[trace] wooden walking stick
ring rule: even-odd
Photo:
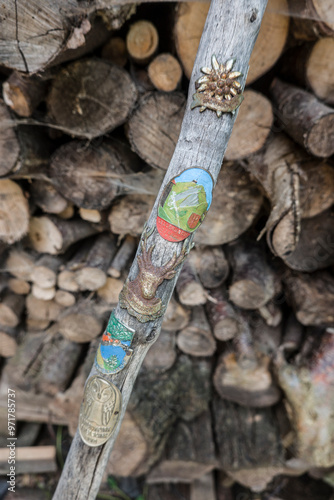
[[[242,100],[242,90],[245,84],[250,56],[258,33],[267,0],[212,0],[196,59],[190,83],[188,101],[178,142],[155,204],[144,230],[140,244],[127,281],[120,295],[120,301],[112,314],[98,350],[95,362],[87,381],[80,415],[79,428],[75,436],[53,500],[92,500],[96,498],[103,473],[120,426],[137,375],[146,353],[159,334],[164,313],[171,296],[183,262],[192,245],[192,234],[201,223],[211,203],[212,193],[236,116],[235,112]]]

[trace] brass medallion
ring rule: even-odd
[[[99,446],[105,443],[111,436],[120,417],[121,405],[122,398],[119,390],[116,386],[99,376],[93,376],[86,384],[83,401],[81,405],[79,419],[79,432],[82,439],[85,444],[91,447]]]

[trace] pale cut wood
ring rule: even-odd
[[[229,302],[227,290],[223,288],[218,288],[210,291],[210,294],[206,305],[209,321],[216,339],[222,341],[226,341],[235,337],[239,332],[242,327],[242,324],[240,316],[234,307],[232,303]]]
[[[178,280],[176,286],[177,293],[180,301],[182,304],[190,306],[196,306],[205,304],[207,300],[207,294],[205,290],[200,282],[198,277],[196,271],[195,267],[191,261],[186,261],[182,269]]]
[[[85,221],[79,220],[69,220],[69,221],[53,216],[43,216],[39,217],[33,217],[30,219],[29,232],[29,239],[33,248],[39,252],[46,253],[53,255],[65,252],[66,249],[74,243],[99,232],[98,228],[91,225]]]
[[[80,207],[79,210],[79,214],[82,219],[88,221],[88,222],[97,223],[101,222],[101,218],[102,218],[101,214],[98,210],[94,209],[88,209]]]
[[[120,420],[111,439],[104,445],[95,449],[87,447],[81,440],[78,431],[74,438],[62,475],[54,495],[54,500],[71,499],[83,500],[90,496],[94,498],[97,494],[103,473],[129,399],[133,384],[143,360],[151,344],[157,337],[161,326],[162,318],[145,324],[139,322],[118,305],[115,312],[120,320],[137,331],[131,346],[134,350],[132,360],[124,370],[107,378],[120,388],[123,400]],[[236,56],[239,70],[246,75],[250,56],[257,36],[266,4],[265,0],[253,0],[245,6],[242,1],[227,5],[225,1],[213,0],[208,16],[209,24],[204,32],[195,64],[195,70],[190,83],[190,94],[193,94],[194,84],[200,73],[199,68],[210,63],[212,54],[219,54],[223,46],[226,50],[224,60]],[[181,169],[193,166],[201,166],[209,171],[216,182],[235,117],[224,115],[220,120],[210,111],[200,114],[197,110],[190,111],[190,101],[187,106],[179,140],[166,176],[161,187],[160,196],[169,181],[180,173]],[[153,265],[161,265],[172,257],[176,249],[180,251],[182,244],[176,244],[163,240],[156,232],[149,237],[148,245],[156,244],[152,256]],[[173,280],[167,280],[159,287],[159,295],[166,305],[171,297],[179,271]],[[156,218],[158,200],[148,222],[148,227],[154,227]],[[138,271],[136,260],[129,273],[129,278],[134,279]],[[241,78],[241,85],[245,84],[245,77]],[[93,368],[91,374],[98,372]]]
[[[75,278],[75,272],[68,270],[65,269],[59,273],[57,280],[57,284],[60,289],[71,292],[75,292],[79,291],[79,286]]]
[[[229,271],[229,265],[221,246],[213,247],[208,246],[206,247],[200,247],[194,249],[191,255],[191,262],[195,265],[198,276],[203,286],[210,289],[216,288],[222,284],[227,278]]]
[[[63,290],[57,290],[54,298],[56,303],[64,307],[70,307],[74,305],[76,301],[76,299],[75,295],[67,291]]]
[[[177,59],[172,55],[167,53],[163,53],[158,55],[150,64],[148,68],[148,73],[149,77],[156,89],[161,91],[168,92],[175,91],[181,79],[182,75],[182,69]]]
[[[94,309],[87,301],[83,300],[75,304],[72,308],[68,308],[62,315],[57,324],[57,329],[64,337],[72,342],[79,343],[79,344],[88,342],[96,338],[100,334],[102,333],[103,326],[103,322]]]
[[[170,332],[174,332],[182,329],[186,327],[189,322],[190,314],[190,310],[185,308],[173,297],[172,297],[167,307],[163,320],[162,325],[162,329]],[[154,347],[149,351],[150,353]]]
[[[302,218],[308,218],[313,217],[323,212],[334,204],[334,170],[332,166],[322,161],[320,165],[318,160],[314,161],[310,160],[300,165],[300,191],[299,193],[301,214]]]
[[[110,225],[111,232],[122,237],[126,235],[139,236],[143,229],[145,223],[154,204],[155,199],[152,195],[132,194],[122,197],[120,201],[116,201],[112,207],[108,218]],[[123,223],[127,220],[127,224]]]
[[[287,0],[270,0],[263,19],[258,39],[255,45],[250,61],[250,67],[247,79],[247,84],[251,83],[268,71],[275,63],[281,54],[287,39],[289,23]],[[186,76],[190,78],[197,50],[204,26],[205,21],[209,8],[207,4],[200,2],[186,2],[180,4],[178,8],[174,32],[177,51],[184,68]],[[219,52],[215,55],[219,56]]]
[[[57,257],[50,255],[45,254],[39,257],[40,258],[36,261],[31,273],[31,277],[30,278],[33,283],[37,285],[41,288],[48,288],[56,286],[57,277],[57,273],[59,268],[61,264],[61,260]]]
[[[42,287],[35,283],[34,282],[31,289],[31,293],[35,298],[46,301],[52,300],[55,296],[56,292],[56,288],[54,286],[48,287]]]
[[[0,325],[0,356],[7,358],[14,356],[17,350],[18,345],[17,340],[19,333],[16,329],[7,327]]]
[[[94,59],[87,59],[73,62],[65,68],[61,69],[54,79],[47,101],[50,116],[54,119],[55,123],[74,136],[90,139],[101,135],[114,129],[125,122],[136,101],[137,95],[136,88],[129,75],[125,70],[104,60]],[[111,114],[110,109],[114,110]]]
[[[57,214],[64,212],[68,206],[68,202],[54,187],[49,180],[36,179],[31,185],[30,190],[32,197],[32,201],[46,213]],[[66,180],[63,186],[66,187]]]
[[[129,260],[134,254],[136,247],[137,243],[135,238],[131,235],[127,235],[124,240],[121,244],[119,249],[114,257],[108,270],[108,275],[114,278],[119,278],[122,272],[125,268]]]
[[[161,332],[158,339],[151,348],[148,352],[143,362],[143,366],[149,370],[153,370],[159,372],[164,372],[170,369],[174,364],[176,360],[177,356],[175,345],[175,330],[169,331],[164,329],[164,323],[163,323]]]
[[[319,157],[330,157],[334,152],[334,113],[333,108],[327,106],[321,102],[313,95],[297,87],[288,84],[276,78],[271,86],[271,93],[275,104],[277,108],[279,121],[285,131],[298,143],[304,147],[311,155]]]
[[[56,447],[50,445],[48,446],[30,446],[22,447],[18,446],[15,451],[17,465],[15,470],[16,474],[35,474],[55,472],[57,470],[56,457]],[[8,474],[8,448],[0,448],[0,474]]]
[[[5,175],[11,171],[15,166],[19,160],[20,148],[19,142],[15,132],[14,125],[14,121],[11,117],[9,111],[2,101],[0,101],[0,121],[1,125],[0,130],[0,174],[1,176]]]
[[[102,299],[109,304],[117,304],[118,302],[119,294],[123,287],[124,283],[122,280],[115,278],[107,277],[105,284],[97,290],[97,295]]]
[[[36,320],[49,321],[53,321],[57,320],[59,315],[63,308],[53,300],[45,301],[38,299],[31,294],[28,294],[26,301],[26,307],[28,315],[28,318]]]
[[[46,319],[40,319],[27,316],[26,319],[25,325],[26,325],[27,332],[39,332],[47,329],[50,324],[50,320]]]
[[[225,158],[228,160],[242,159],[254,153],[263,147],[270,132],[274,117],[270,101],[263,95],[253,90],[248,90],[244,92],[245,99],[243,105],[240,109],[226,152]]]
[[[147,64],[157,50],[159,39],[158,33],[155,27],[151,22],[145,20],[141,20],[131,25],[131,26],[126,38],[126,47],[129,55],[136,63],[144,65]]]
[[[0,240],[6,243],[11,244],[22,239],[25,234],[27,233],[29,225],[29,209],[27,200],[24,193],[19,185],[11,180],[6,179],[4,180],[0,180],[0,196],[1,200],[0,221]]]

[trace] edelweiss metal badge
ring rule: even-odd
[[[104,444],[111,436],[120,416],[121,406],[121,394],[118,388],[109,382],[98,376],[94,376],[88,380],[85,388],[84,397],[80,410],[79,423],[79,432],[81,437],[85,444],[92,447],[98,446]]]
[[[204,75],[195,82],[195,87],[197,91],[193,96],[193,101],[191,105],[191,109],[200,106],[200,112],[210,109],[216,112],[218,118],[224,113],[229,112],[233,113],[240,105],[244,98],[242,94],[241,84],[235,79],[243,75],[238,71],[232,71],[235,60],[230,58],[225,64],[219,64],[215,55],[212,55],[212,68],[204,67],[200,69]]]

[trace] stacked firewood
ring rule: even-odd
[[[148,499],[223,500],[257,498],[292,500],[299,498],[329,500],[332,494],[334,457],[334,169],[331,157],[334,153],[334,73],[333,69],[334,29],[329,0],[270,1],[251,60],[244,100],[238,115],[208,215],[195,236],[196,245],[184,265],[165,316],[161,335],[146,356],[106,472],[120,478],[146,476]],[[107,8],[107,2],[66,2],[66,9],[51,1],[25,2],[26,16],[18,19],[12,2],[5,0],[3,8],[16,23],[4,23],[0,52],[0,75],[4,100],[0,101],[0,294],[0,343],[1,369],[0,432],[7,435],[7,387],[15,388],[17,421],[68,426],[70,435],[75,433],[84,384],[112,307],[116,305],[138,242],[177,142],[185,107],[187,87],[208,9],[207,3],[155,4]],[[36,443],[37,430],[25,423],[20,441],[26,446]],[[27,425],[30,438],[23,435]]]

